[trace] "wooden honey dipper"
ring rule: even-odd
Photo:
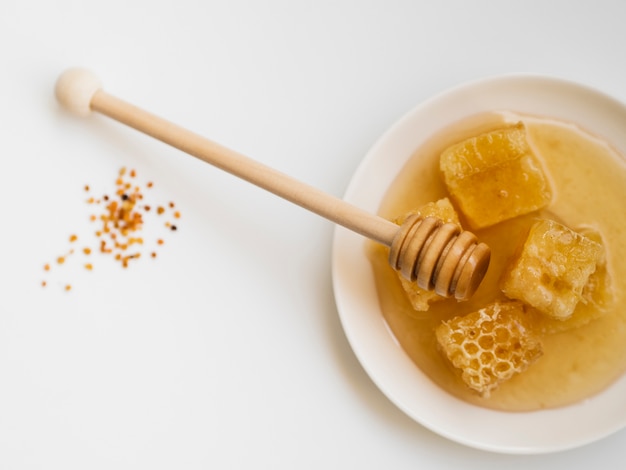
[[[416,282],[422,289],[433,290],[439,295],[464,300],[469,299],[478,287],[488,268],[490,257],[490,248],[483,243],[479,243],[472,233],[462,230],[455,224],[445,224],[437,218],[410,216],[402,226],[367,212],[340,199],[321,191],[150,113],[105,92],[99,79],[90,71],[80,68],[72,68],[64,72],[59,78],[55,87],[55,94],[61,105],[73,113],[84,116],[96,111],[185,152],[368,238],[390,247],[389,262],[394,269],[400,271],[405,278]]]

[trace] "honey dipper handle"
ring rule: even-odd
[[[417,217],[411,218],[400,228],[394,223],[372,214],[225,147],[135,106],[105,92],[97,78],[89,71],[82,69],[68,69],[57,81],[55,92],[60,103],[69,110],[80,115],[87,115],[92,111],[96,111],[157,139],[298,205],[366,237],[390,247],[390,264],[407,279],[417,282],[420,287],[436,291],[439,295],[446,296],[454,295],[458,300],[465,300],[471,296],[481,282],[489,263],[490,251],[486,245],[478,243],[474,235],[467,232],[460,232],[459,226],[447,224],[443,226],[441,220]]]
[[[281,197],[362,235],[389,246],[398,230],[398,226],[387,220],[369,213],[340,199],[273,169],[197,134],[161,118],[109,94],[102,90],[97,90],[91,98],[91,109],[142,132]]]

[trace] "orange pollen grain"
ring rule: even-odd
[[[131,179],[137,176],[137,170],[122,167],[115,178],[115,184],[114,193],[104,194],[100,197],[94,197],[89,193],[85,201],[94,207],[98,206],[100,213],[94,212],[88,216],[90,221],[99,225],[94,231],[98,241],[94,247],[84,246],[80,249],[84,255],[92,255],[92,251],[98,251],[104,254],[109,254],[125,268],[129,265],[130,261],[141,256],[140,252],[130,254],[133,245],[140,246],[144,245],[144,240],[140,235],[144,222],[144,218],[148,219],[152,212],[162,216],[168,209],[170,216],[165,218],[179,219],[181,215],[173,201],[167,202],[160,206],[144,204],[143,188],[153,188],[153,182],[147,182],[144,187]],[[71,249],[66,253],[56,259],[56,263],[62,265],[75,250]],[[176,230],[176,226],[170,221],[164,220],[166,227],[172,230]],[[72,233],[69,237],[69,243],[76,242],[80,237]],[[93,263],[83,262],[84,269],[93,271]],[[84,191],[90,193],[93,189],[86,183],[83,187]],[[52,263],[44,264],[44,271],[50,271]],[[157,251],[153,251],[148,255],[153,258],[157,258]],[[67,291],[71,290],[72,286],[68,283],[63,287]],[[158,238],[157,245],[163,245],[165,240]],[[48,284],[47,280],[42,280],[42,287]]]

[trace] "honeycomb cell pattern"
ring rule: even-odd
[[[436,337],[440,347],[453,366],[458,369],[464,383],[484,397],[488,397],[501,383],[524,371],[543,354],[541,342],[532,330],[526,307],[522,302],[512,301],[510,302],[495,302],[479,310],[463,316],[456,317],[439,325],[436,330]]]

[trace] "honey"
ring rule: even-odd
[[[524,303],[515,301],[509,302],[495,302],[477,311],[442,322],[435,330],[436,338],[444,353],[461,374],[461,379],[472,389],[486,397],[502,383],[523,372],[543,355],[542,346],[531,323],[532,317]]]
[[[503,277],[502,290],[510,298],[521,300],[541,311],[546,316],[560,320],[568,320],[583,297],[583,291],[588,284],[590,276],[597,272],[597,266],[603,258],[603,249],[602,245],[552,220],[543,219],[533,224],[523,247]]]
[[[626,196],[626,160],[605,142],[571,124],[537,117],[506,113],[482,114],[460,122],[429,139],[409,160],[385,196],[379,211],[380,216],[393,220],[431,202],[450,197],[439,168],[441,153],[451,146],[471,137],[523,121],[529,143],[537,156],[551,191],[551,200],[545,207],[473,232],[492,249],[491,266],[481,286],[471,300],[461,303],[448,299],[432,303],[426,312],[413,309],[396,274],[388,265],[386,248],[373,244],[368,247],[382,312],[394,336],[415,364],[434,382],[451,394],[473,404],[499,410],[524,411],[558,407],[578,402],[605,389],[626,370],[626,260],[626,242],[622,235],[626,229],[626,212],[623,207]],[[578,303],[572,316],[564,321],[539,315],[530,319],[534,327],[541,331],[542,355],[524,371],[505,381],[485,395],[477,393],[465,384],[438,346],[434,330],[444,322],[477,311],[495,302],[510,301],[501,290],[502,277],[532,227],[540,219],[553,220],[581,232],[601,237],[604,248],[603,260],[598,266],[599,278],[590,275],[593,293],[581,293],[585,300]],[[459,209],[463,226],[470,226]]]
[[[535,156],[527,141],[525,128],[521,122],[516,125],[481,134],[454,145],[444,151],[440,159],[440,165],[448,190],[465,215],[470,228],[475,229],[486,227],[508,219],[540,209],[549,203],[551,196],[544,174],[538,166]]]

